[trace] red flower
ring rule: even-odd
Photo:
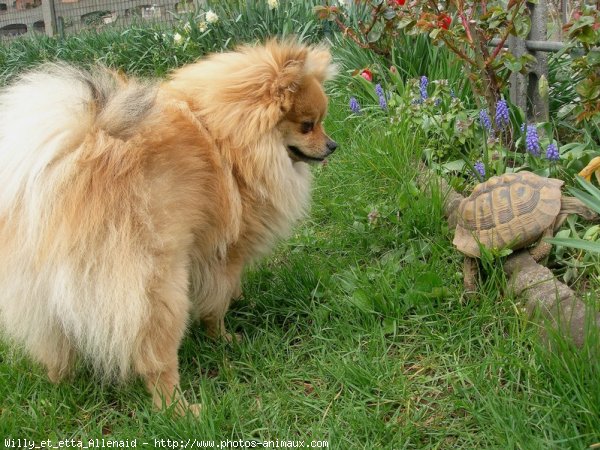
[[[440,14],[438,17],[438,27],[448,30],[452,21],[451,17],[446,14]]]
[[[388,5],[393,6],[393,5],[400,6],[404,6],[406,2],[406,0],[388,0]]]
[[[371,82],[373,78],[372,73],[369,69],[365,69],[360,73],[360,77],[361,76],[368,81]]]

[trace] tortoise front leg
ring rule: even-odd
[[[466,292],[469,293],[476,292],[477,288],[476,285],[477,271],[478,265],[476,259],[466,256],[465,255],[463,266],[463,273],[464,287]]]
[[[530,254],[536,262],[541,261],[549,255],[553,245],[545,241],[545,238],[551,238],[553,235],[553,226],[552,226],[545,230],[538,244],[529,250]]]

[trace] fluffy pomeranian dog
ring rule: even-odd
[[[0,92],[0,316],[5,334],[24,347],[33,358],[44,365],[53,383],[68,375],[76,357],[82,357],[107,378],[123,379],[132,374],[142,376],[157,407],[189,408],[179,390],[178,349],[187,325],[196,319],[204,323],[211,336],[225,336],[224,317],[232,299],[240,294],[240,279],[244,266],[270,250],[278,238],[287,236],[293,224],[307,212],[312,178],[307,163],[321,161],[338,147],[321,125],[328,106],[322,83],[335,73],[330,54],[325,47],[309,47],[288,39],[214,55],[175,71],[162,83],[142,82],[101,68],[87,72],[64,64],[45,65],[27,74]]]

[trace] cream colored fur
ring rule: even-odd
[[[123,379],[132,371],[142,376],[155,394],[155,404],[178,397],[177,349],[186,327],[194,318],[205,322],[213,334],[223,333],[223,319],[231,298],[239,292],[241,272],[249,262],[267,253],[277,239],[288,235],[294,223],[308,211],[311,177],[308,166],[289,157],[280,125],[295,105],[295,94],[308,77],[322,82],[332,74],[331,58],[325,48],[310,48],[288,40],[216,55],[177,71],[163,84],[141,83],[101,69],[90,73],[61,64],[44,66],[25,75],[0,93],[0,322],[5,333],[47,367],[50,378],[57,381],[68,373],[76,355],[85,358],[104,376]]]

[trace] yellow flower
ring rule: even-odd
[[[583,170],[578,174],[582,177],[587,181],[591,183],[591,175],[595,173],[596,179],[600,182],[600,156],[593,158]]]

